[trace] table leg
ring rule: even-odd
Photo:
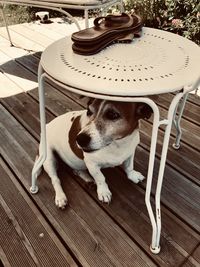
[[[156,254],[160,252],[160,247],[158,246],[157,248],[156,244],[157,232],[157,225],[153,210],[151,204],[151,191],[153,174],[155,159],[157,141],[158,131],[160,124],[160,115],[159,110],[156,104],[154,106],[150,105],[152,108],[154,112],[153,126],[150,151],[148,169],[147,180],[145,197],[145,201],[148,212],[152,227],[152,241],[151,246],[150,248],[152,252]]]
[[[32,171],[32,182],[30,190],[32,194],[36,194],[38,191],[38,187],[36,184],[36,182],[39,171],[41,168],[43,164],[46,159],[47,153],[46,134],[46,127],[45,108],[45,104],[44,85],[45,75],[41,66],[42,65],[39,65],[38,72],[38,84],[39,98],[40,118],[41,134],[40,147],[39,156],[35,162]]]
[[[188,96],[188,92],[187,94],[185,94],[180,103],[181,104],[178,104],[176,109],[174,113],[174,117],[173,121],[177,132],[176,135],[176,139],[174,145],[173,143],[173,148],[178,150],[180,147],[180,142],[182,134],[182,131],[180,125],[181,118],[184,110],[185,104]],[[178,115],[176,115],[176,112],[178,112]]]
[[[152,238],[151,251],[156,254],[159,253],[160,249],[160,244],[161,224],[161,218],[160,201],[161,191],[165,167],[168,148],[173,118],[176,107],[182,97],[183,97],[184,94],[185,93],[181,92],[176,95],[172,101],[168,111],[168,115],[167,120],[160,121],[160,125],[164,124],[165,125],[166,125],[164,138],[163,143],[161,156],[159,170],[157,184],[155,197],[156,215],[156,233],[157,234],[153,233]]]
[[[84,10],[85,24],[85,29],[89,28],[89,20],[88,13],[88,9],[86,9]]]
[[[13,45],[10,34],[7,21],[6,16],[4,12],[4,4],[1,4],[0,7],[2,11],[2,16],[5,24],[8,37],[9,38],[10,46],[14,46]]]

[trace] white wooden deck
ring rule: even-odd
[[[42,51],[49,45],[53,42],[65,36],[70,35],[75,31],[77,31],[77,27],[74,23],[70,24],[66,23],[60,17],[55,19],[51,19],[53,23],[49,24],[42,24],[38,21],[9,26],[9,29],[14,46],[15,47],[11,47],[8,40],[7,32],[5,27],[0,27],[0,83],[1,81],[0,97],[5,97],[22,92],[28,91],[37,87],[37,82],[32,80],[33,79],[28,80],[23,78],[23,75],[16,75],[15,69],[15,65],[12,61],[17,58],[30,55]],[[84,19],[79,19],[80,26],[83,28],[84,26]],[[92,23],[92,19],[90,19],[90,23]],[[5,71],[9,69],[9,71]]]

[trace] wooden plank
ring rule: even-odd
[[[1,43],[0,47],[4,47],[5,46],[9,47],[10,45],[9,40],[6,40],[8,39],[1,36],[0,37],[0,45]],[[6,29],[5,28],[5,30],[6,30]]]
[[[2,267],[6,267],[4,266],[8,267],[12,267],[11,266],[9,262],[6,255],[2,249],[0,245],[0,266]]]
[[[68,180],[65,181],[68,185],[66,189],[67,196],[73,194],[74,198],[68,208],[64,211],[58,210],[53,202],[53,190],[47,177],[38,181],[41,188],[40,193],[34,196],[35,201],[56,230],[66,244],[76,256],[80,263],[84,266],[131,266],[133,261],[136,266],[156,266],[142,251],[110,218],[81,188],[75,181],[68,176]],[[5,126],[1,126],[0,137],[3,143],[0,149],[6,160],[10,166],[17,175],[28,191],[30,184],[30,175],[33,162],[37,147],[31,136],[8,114],[4,108],[0,108],[3,120],[6,119],[7,123]],[[80,201],[75,201],[76,197]],[[82,204],[85,207],[82,209]]]
[[[37,76],[17,62],[11,60],[4,65],[3,64],[2,69],[11,80],[19,86],[25,91],[35,89],[37,89],[30,92],[30,95],[37,99],[38,99],[37,80]],[[45,89],[45,99],[46,103],[49,107],[54,104],[54,107],[58,107],[60,108],[56,110],[60,114],[64,113],[70,110],[77,110],[79,109],[79,105],[77,105],[71,100],[69,98],[63,97],[63,94],[59,93],[55,93],[55,90],[53,90],[53,87],[48,84],[46,84]],[[30,62],[32,57],[33,59],[32,55],[26,55],[23,57],[18,58],[18,61],[23,60],[21,61],[25,60],[26,64],[27,64],[32,67],[35,68],[37,67],[34,62],[31,66]]]
[[[0,158],[1,191],[1,204],[0,208],[1,218],[1,234],[0,243],[11,266],[77,266],[70,255],[50,227],[42,215],[31,200],[3,161]]]
[[[17,85],[21,88],[22,88],[24,92],[37,88],[38,84],[37,81],[37,77],[30,72],[25,68],[24,68],[17,63],[11,59],[11,60],[2,65],[1,64],[1,69],[6,76]]]
[[[191,256],[187,259],[182,266],[183,267],[199,267],[200,265],[200,243],[197,248],[194,251]]]
[[[77,184],[71,176],[71,173],[65,171],[65,175],[60,175],[62,182],[63,187],[68,196],[70,208],[72,206],[78,217],[79,215],[85,224],[87,223],[90,232],[92,232],[95,237],[96,241],[95,247],[91,246],[91,249],[97,252],[101,248],[105,249],[110,257],[113,261],[114,266],[133,266],[131,265],[134,261],[134,266],[138,266],[137,260],[135,257],[136,248],[132,247],[132,241],[128,238],[123,239],[123,232],[113,221],[109,224],[110,218],[103,215],[95,200],[94,203],[89,196],[83,191],[80,192],[79,186]],[[150,264],[149,260],[140,254],[139,249],[136,250],[146,262],[146,264]],[[133,248],[130,249],[124,248],[127,247],[126,242]],[[58,218],[64,222],[62,217]],[[76,191],[78,194],[74,195]],[[53,210],[50,212],[54,214]],[[96,266],[95,264],[91,266]]]
[[[200,179],[199,175],[200,169],[199,160],[200,162],[200,156],[199,152],[195,150],[188,145],[181,143],[181,146],[179,150],[175,150],[172,146],[176,138],[172,137],[171,136],[168,150],[167,163],[179,172],[183,174],[186,177],[193,181],[197,184],[200,185]],[[152,127],[148,122],[142,121],[141,126],[141,146],[145,148],[145,149],[149,151],[151,139],[150,137],[151,135]],[[157,152],[156,156],[160,158],[162,146],[162,142],[164,135],[163,131],[159,131],[159,133],[157,145]]]
[[[25,57],[17,58],[15,59],[17,63],[21,65],[27,69],[28,70],[32,72],[36,75],[37,75],[38,71],[38,67],[40,58],[41,56],[41,52],[37,52],[29,54],[29,56]],[[6,54],[6,51],[5,52]]]
[[[69,34],[70,34],[75,31],[76,31],[77,27],[73,24],[72,26],[70,23],[70,25],[61,18],[57,18],[53,19],[51,17],[51,21],[53,21],[53,23],[47,24],[44,25],[44,28],[49,30],[58,34],[61,34],[62,36],[61,38],[68,35]],[[72,28],[73,26],[73,30]]]
[[[188,101],[192,102],[192,103],[197,105],[198,107],[200,104],[200,96],[198,95],[193,94],[189,94]]]
[[[66,37],[66,32],[64,30],[64,25],[62,25],[62,30],[57,31],[57,32],[54,30],[56,22],[55,23],[53,22],[54,25],[52,25],[51,29],[47,28],[46,26],[47,24],[40,23],[39,21],[33,21],[35,22],[25,23],[21,24],[21,27],[24,28],[28,28],[35,32],[39,33],[50,39],[55,40],[57,40],[63,38],[65,35]]]
[[[198,125],[199,127],[200,123],[200,106],[198,106],[194,104],[189,101],[187,101],[185,106],[183,114],[183,118],[184,118]],[[168,107],[171,102],[171,101],[174,96],[173,94],[162,94],[164,95],[160,95],[158,100],[157,103],[164,108]]]
[[[189,257],[187,261],[183,263],[184,264],[180,266],[182,267],[199,267],[199,263],[195,261],[192,257]]]
[[[16,222],[10,218],[8,216],[2,206],[3,205],[0,205],[1,227],[0,244],[2,251],[2,258],[1,256],[3,266],[21,266],[25,263],[25,266],[37,266],[24,244],[23,240],[18,234],[14,226],[14,223],[16,226]],[[19,258],[19,247],[20,249],[20,254],[21,256]],[[6,255],[6,259],[5,257],[4,255]]]
[[[10,57],[4,53],[1,52],[0,55],[0,65],[1,63],[0,68],[1,66],[1,65],[5,63],[10,60]],[[4,47],[4,49],[8,48],[6,47],[8,46]]]
[[[77,26],[76,27],[75,23],[69,23],[67,22],[61,18],[51,18],[51,21],[54,23],[45,24],[41,24],[38,22],[34,23],[30,23],[31,26],[33,26],[33,24],[40,24],[40,29],[41,30],[37,31],[43,33],[43,29],[44,31],[47,29],[56,34],[62,35],[60,38],[70,35],[74,32],[78,31]],[[85,23],[84,18],[77,18],[81,28],[84,29],[85,27]],[[89,21],[89,26],[93,27],[93,22],[94,18],[90,18]],[[22,23],[21,25],[23,25]]]
[[[10,45],[9,41],[4,38],[1,35],[0,37],[0,43],[1,43],[0,47],[0,51],[1,51],[8,56],[13,59],[24,56],[29,54],[29,52],[25,50],[14,46],[10,46]],[[0,57],[1,59],[2,57],[2,53]],[[3,44],[4,42],[4,46]]]
[[[0,92],[0,98],[2,98],[10,96],[21,93],[22,92],[23,92],[22,88],[21,88],[14,83],[5,75],[0,71],[0,79],[1,83]]]
[[[43,51],[44,47],[38,44],[32,40],[28,39],[20,34],[16,32],[11,29],[10,28],[10,32],[11,38],[12,40],[15,45],[24,49],[30,50],[33,51]],[[0,35],[6,39],[8,39],[7,32],[5,27],[0,27]]]
[[[183,267],[199,267],[200,265],[200,245],[198,245],[198,246],[189,258],[184,263],[182,266]]]
[[[57,115],[60,115],[69,111],[78,110],[80,110],[80,106],[73,101],[69,98],[66,98],[62,93],[55,91],[53,87],[46,83],[45,88],[45,99],[46,105],[48,110],[55,114],[55,110]],[[29,95],[30,95],[33,97],[38,100],[38,91],[36,90],[31,90],[33,91],[29,91]]]
[[[181,140],[192,147],[198,151],[200,151],[200,145],[199,147],[200,140],[199,131],[199,127],[196,125],[182,118],[181,122],[182,132],[182,136]],[[167,118],[167,113],[165,109],[161,108],[160,107],[160,112],[161,118]],[[176,131],[174,127],[173,126],[171,133],[172,136],[176,136]],[[159,127],[164,130],[165,126],[164,126]]]
[[[73,32],[78,31],[78,30],[75,24],[74,23],[70,24],[69,24],[65,22],[64,23],[60,22],[62,23],[54,23],[53,27],[51,27],[51,24],[40,24],[40,30],[37,26],[37,31],[34,23],[24,24],[10,25],[10,29],[12,32],[25,38],[31,42],[35,42],[39,47],[41,47],[45,48],[46,47],[55,40],[56,40],[68,35],[69,37]],[[49,27],[54,30],[51,32],[55,32],[54,38],[52,38],[52,34],[49,35],[45,34],[46,30],[49,25]],[[24,47],[19,37],[18,43],[23,47]],[[84,21],[81,21],[80,25],[84,25]],[[2,36],[4,36],[3,33]],[[41,48],[40,49],[37,50],[41,50]],[[44,34],[43,32],[44,29]],[[15,35],[14,38],[16,37]],[[36,49],[31,49],[34,50]]]
[[[10,26],[10,29],[14,32],[18,34],[19,34],[25,38],[26,38],[32,41],[35,41],[35,43],[42,47],[46,47],[51,44],[54,40],[46,36],[41,32],[43,31],[39,32],[35,31],[31,26],[31,23],[29,27],[23,27],[23,25],[19,24],[14,25]]]
[[[4,98],[5,99],[0,99],[0,103],[4,104],[3,105],[13,116],[17,118],[17,119],[34,137],[39,138],[40,134],[40,126],[39,113],[39,109],[38,102],[37,102],[31,97],[27,94],[24,93],[10,97]],[[54,117],[50,112],[46,111],[46,120],[47,122],[51,121]]]
[[[193,255],[193,257],[199,264],[200,266],[200,243],[199,245],[195,250],[193,253],[192,257]]]
[[[113,198],[110,205],[102,205],[103,207],[118,224],[119,224],[148,252],[149,248],[148,243],[151,243],[151,228],[149,224],[149,219],[144,201],[145,197],[144,192],[138,186],[133,184],[121,173],[116,170],[111,169],[104,171],[110,188],[113,194]],[[191,253],[195,243],[199,241],[199,236],[180,220],[177,218],[162,205],[162,223],[161,250],[160,254],[154,257],[159,266],[178,266],[189,253]],[[77,177],[77,181],[79,181],[88,193],[96,199],[96,189],[92,190]],[[64,167],[62,170],[63,174],[67,172]]]
[[[13,116],[17,118],[29,132],[37,138],[39,138],[40,134],[40,130],[39,109],[38,102],[31,97],[30,95],[34,97],[34,98],[38,100],[38,93],[36,88],[29,95],[24,93],[16,95],[11,98],[7,97],[9,98],[0,99],[0,101],[10,112]],[[47,105],[55,107],[54,112],[56,109],[59,114],[64,113],[71,110],[80,110],[79,106],[71,100],[64,97],[60,94],[56,94],[54,89],[53,91],[50,85],[46,85],[46,101]],[[48,110],[52,111],[52,108],[49,108],[46,112],[46,118],[47,122],[51,121],[54,117]]]
[[[164,204],[176,213],[180,217],[192,227],[198,231],[200,231],[200,213],[199,215],[200,205],[199,201],[200,197],[200,190],[198,186],[183,176],[178,172],[172,168],[166,166],[165,171],[163,184],[162,191],[162,197],[161,199]],[[143,150],[139,147],[137,151],[136,158],[136,166],[139,171],[141,171],[146,177],[148,165],[143,163],[148,161],[149,153]],[[154,177],[157,177],[158,173],[159,160],[156,158],[155,163]],[[153,192],[155,192],[155,184],[153,184]]]

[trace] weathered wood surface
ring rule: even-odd
[[[12,266],[37,266],[41,265],[50,266],[77,266],[49,225],[48,224],[27,194],[3,161],[4,160],[0,159],[1,192],[0,200],[1,204],[0,208],[1,224],[1,241],[2,248]]]
[[[21,261],[23,257],[25,266],[60,266],[116,266],[159,266],[186,267],[199,266],[200,262],[199,250],[200,242],[200,202],[199,177],[200,169],[199,162],[200,158],[199,147],[199,123],[200,105],[198,97],[190,96],[185,109],[182,121],[183,132],[182,145],[180,151],[174,151],[170,145],[162,193],[162,232],[161,243],[162,249],[160,255],[152,255],[149,250],[149,246],[151,239],[151,228],[144,200],[146,182],[136,186],[126,179],[125,174],[118,168],[105,170],[105,174],[113,195],[113,199],[110,205],[101,204],[97,199],[95,187],[89,187],[77,177],[75,177],[69,168],[60,163],[60,175],[64,189],[69,199],[69,205],[65,211],[58,210],[54,204],[54,193],[49,179],[44,172],[38,181],[40,189],[39,194],[32,196],[29,192],[31,171],[38,146],[40,130],[39,125],[38,97],[37,88],[37,71],[40,53],[29,53],[21,49],[9,48],[5,36],[4,29],[0,29],[0,86],[16,91],[15,95],[0,99],[0,152],[2,156],[0,162],[1,186],[1,203],[2,233],[0,241],[2,249],[0,255],[5,266],[22,266]],[[43,50],[46,45],[64,35],[60,30],[64,25],[57,24],[54,31],[53,24],[45,25],[44,32],[38,24],[18,26],[12,26],[13,37],[20,47],[24,44],[29,46],[34,45],[37,51]],[[45,87],[47,121],[70,110],[78,110],[86,106],[86,101],[48,82]],[[144,121],[141,128],[141,143],[137,150],[135,167],[146,175],[149,150],[152,121]],[[161,109],[161,114],[165,115],[167,108],[173,95],[169,94],[160,97],[158,101]],[[155,177],[157,173],[164,130],[160,128],[155,171]],[[170,143],[173,143],[175,131],[172,131]],[[19,250],[23,256],[18,257]],[[48,252],[48,243],[51,248]],[[154,193],[153,189],[152,202]]]
[[[199,267],[200,265],[200,244],[194,251],[192,255],[187,259],[183,265],[183,267]]]

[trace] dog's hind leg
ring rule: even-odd
[[[134,158],[135,150],[132,155],[123,162],[123,166],[122,164],[124,170],[127,175],[128,179],[135,183],[137,183],[141,181],[146,178],[139,172],[134,170]]]
[[[55,191],[55,203],[57,207],[64,209],[67,203],[67,198],[61,186],[60,180],[57,174],[56,158],[52,149],[48,148],[47,149],[47,158],[43,165],[44,169],[47,173],[51,179],[51,181]]]

